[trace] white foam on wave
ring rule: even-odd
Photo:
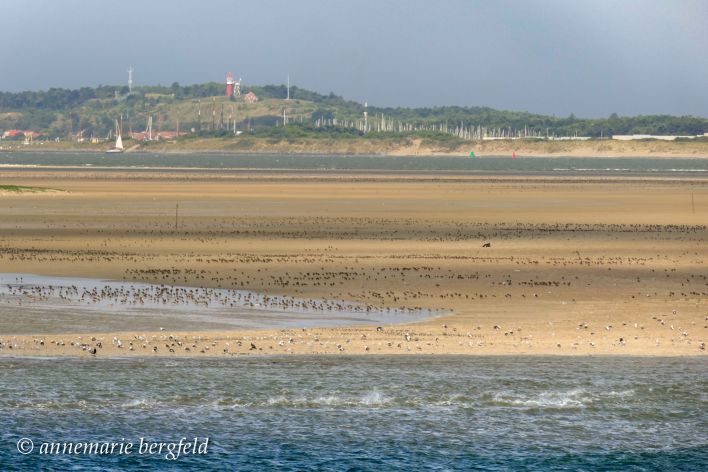
[[[501,392],[494,394],[492,398],[494,402],[505,405],[530,407],[549,408],[579,408],[584,407],[593,401],[586,391],[579,389],[565,391],[545,391],[533,396],[524,396],[506,392]]]
[[[634,390],[613,390],[605,392],[593,392],[579,388],[567,390],[550,390],[533,393],[524,393],[507,391],[485,394],[481,398],[460,393],[451,394],[437,399],[429,396],[404,398],[388,396],[375,388],[358,395],[346,395],[332,394],[315,396],[301,395],[276,395],[261,399],[223,398],[213,402],[212,406],[229,409],[238,408],[380,408],[447,409],[480,407],[480,401],[485,404],[484,397],[494,405],[510,407],[577,409],[606,401],[613,402],[626,400],[636,395]]]
[[[372,391],[367,393],[363,396],[361,400],[364,405],[369,406],[381,406],[389,402],[390,399],[386,397],[380,392],[375,389]]]
[[[608,396],[606,397],[617,398],[626,398],[631,397],[635,395],[635,391],[631,389],[627,390],[617,391],[611,391],[604,395]]]
[[[562,391],[544,391],[534,395],[522,395],[510,392],[501,392],[495,393],[492,397],[493,402],[503,405],[536,408],[584,408],[596,402],[612,398],[628,398],[635,395],[634,390],[629,390],[602,392],[596,393],[587,391],[583,389],[574,389]]]
[[[283,395],[278,395],[280,396],[273,397],[269,397],[266,402],[267,405],[272,406],[279,406],[287,404],[290,401]]]
[[[335,395],[323,395],[315,397],[308,397],[304,396],[292,397],[280,395],[269,397],[261,406],[275,406],[301,408],[334,407],[381,407],[392,403],[394,399],[385,395],[376,389],[367,392],[360,396],[346,397]]]
[[[471,406],[471,399],[467,395],[460,393],[455,393],[448,396],[447,398],[431,403],[434,406],[461,406],[466,407]]]
[[[155,405],[155,402],[147,399],[131,399],[121,404],[121,408],[145,408],[150,407]]]
[[[336,406],[341,404],[342,402],[341,398],[335,395],[330,395],[328,396],[323,396],[317,397],[314,401],[315,404],[329,406]]]
[[[82,410],[89,409],[95,405],[84,400],[70,401],[48,400],[50,401],[41,402],[25,401],[19,402],[12,406],[16,408],[43,410],[54,410],[75,409]]]

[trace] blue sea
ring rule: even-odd
[[[456,470],[524,471],[582,470],[644,471],[705,470],[708,463],[708,360],[702,358],[382,356],[262,357],[207,359],[124,358],[120,359],[58,359],[0,358],[1,400],[0,464],[1,470],[191,470],[288,471],[311,470],[361,471]],[[43,444],[71,442],[135,444],[131,454],[40,454]],[[137,453],[141,439],[146,443],[178,443],[181,438],[207,446],[198,454]]]

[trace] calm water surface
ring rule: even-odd
[[[280,155],[246,154],[166,154],[133,153],[121,154],[54,152],[43,153],[29,152],[19,152],[13,153],[0,151],[0,167],[6,171],[16,166],[58,167],[64,166],[124,168],[169,168],[240,169],[253,170],[266,169],[285,170],[356,171],[447,172],[457,174],[466,174],[559,175],[662,175],[699,177],[708,175],[708,159],[662,158],[643,157],[637,158],[533,157],[520,157],[514,160],[509,156],[474,158],[435,156],[400,157],[394,156],[332,155]]]

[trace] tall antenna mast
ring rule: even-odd
[[[213,131],[215,130],[216,117],[215,108],[215,99],[213,96],[212,111],[212,122],[210,130]]]
[[[290,100],[290,77],[288,73],[287,78],[287,95],[286,100]]]
[[[198,100],[198,130],[201,131],[201,100]]]
[[[128,69],[128,81],[129,93],[132,93],[133,80],[132,75],[134,70],[131,64]]]

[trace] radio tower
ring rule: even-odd
[[[133,82],[132,75],[134,70],[132,66],[129,66],[128,70],[128,81],[129,93],[132,93],[132,88]]]

